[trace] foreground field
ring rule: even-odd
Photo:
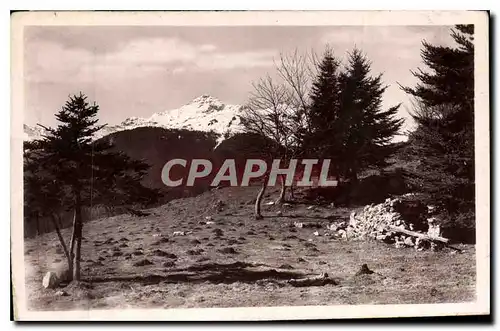
[[[63,267],[66,263],[55,232],[25,240],[26,280],[29,308],[36,310],[60,310],[126,308],[244,307],[263,306],[358,304],[446,303],[475,301],[475,246],[460,246],[462,253],[446,249],[439,252],[417,252],[412,249],[398,249],[382,243],[370,241],[345,241],[323,235],[325,227],[321,229],[293,227],[293,222],[312,222],[324,225],[347,219],[352,209],[321,206],[299,203],[280,207],[265,204],[277,198],[277,190],[271,189],[264,201],[263,214],[269,217],[257,221],[252,217],[253,201],[258,187],[215,189],[193,198],[176,200],[160,207],[149,210],[150,215],[142,217],[123,215],[91,221],[85,224],[82,251],[82,283],[55,290],[42,288],[41,280],[45,272]],[[294,287],[287,280],[316,276],[326,272],[336,283],[323,286]],[[375,273],[355,275],[364,263]],[[69,239],[69,229],[64,229],[62,234]]]

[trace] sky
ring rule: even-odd
[[[81,91],[100,106],[99,123],[118,124],[130,116],[148,117],[157,112],[178,108],[203,94],[209,94],[226,103],[244,105],[252,89],[252,83],[267,74],[275,75],[275,60],[280,53],[315,51],[321,53],[328,44],[338,57],[345,60],[347,53],[355,47],[360,48],[372,63],[372,75],[382,74],[382,82],[388,86],[383,98],[383,104],[385,108],[402,103],[398,116],[407,119],[403,131],[411,128],[410,114],[411,106],[409,97],[399,88],[398,83],[404,86],[414,86],[418,80],[409,72],[423,66],[420,55],[423,40],[432,44],[453,45],[449,26],[283,26],[277,27],[255,26],[212,27],[174,26],[27,26],[24,32],[24,78],[25,96],[24,123],[30,125],[41,124],[51,126],[58,125],[53,115],[61,109],[68,97]]]

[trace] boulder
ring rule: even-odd
[[[56,292],[55,295],[58,296],[69,296],[69,294],[65,291],[60,290]]]
[[[53,289],[59,286],[60,282],[60,281],[55,272],[49,271],[51,272],[47,272],[43,278],[42,283],[42,285],[44,288]]]

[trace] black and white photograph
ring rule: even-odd
[[[13,301],[16,320],[268,320],[485,315],[490,313],[490,163],[488,15],[487,11],[229,12],[21,12],[12,14],[11,239]]]

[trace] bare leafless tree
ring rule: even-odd
[[[310,91],[313,81],[317,74],[317,68],[319,63],[317,54],[312,50],[307,54],[302,54],[297,49],[290,53],[281,53],[278,60],[274,62],[279,76],[286,88],[288,93],[289,107],[294,110],[289,114],[288,123],[290,133],[291,132],[288,151],[289,153],[289,158],[294,158],[302,156],[303,152],[303,139],[310,127],[308,112],[310,108]],[[284,201],[285,197],[285,188],[283,180],[283,185],[279,201]],[[293,200],[293,182],[290,188],[290,195]]]
[[[247,132],[256,134],[270,139],[275,143],[263,153],[269,161],[279,156],[282,161],[282,166],[291,159],[301,155],[302,140],[309,127],[308,118],[308,113],[310,102],[309,97],[311,85],[316,73],[316,56],[314,52],[308,55],[301,54],[297,49],[291,53],[281,53],[275,64],[278,78],[274,79],[268,75],[253,84],[253,89],[242,117],[242,122]],[[256,218],[262,218],[260,211],[260,205],[266,186],[264,182],[256,200],[255,211]],[[281,191],[276,203],[285,201],[286,186],[285,177],[281,175]]]
[[[290,95],[285,85],[281,83],[275,82],[269,75],[253,84],[253,89],[248,102],[245,107],[241,120],[246,132],[259,135],[270,140],[270,143],[265,146],[262,153],[266,160],[267,164],[270,164],[274,158],[279,157],[283,159],[287,159],[287,154],[289,149],[291,133],[290,128],[288,124],[290,115]],[[268,171],[264,177],[261,189],[257,197],[255,204],[255,218],[261,219],[260,205],[267,186]],[[284,190],[284,182],[282,179],[282,190]]]

